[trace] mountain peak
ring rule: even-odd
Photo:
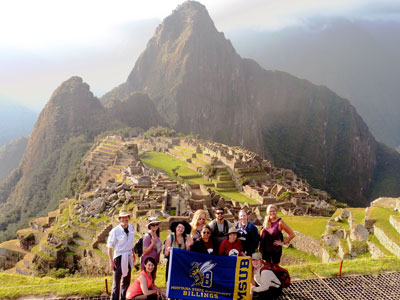
[[[218,32],[205,6],[198,2],[194,1],[186,1],[175,9],[170,16],[166,17],[156,30],[154,37],[158,44],[162,44],[166,41],[174,41],[182,37],[182,35],[187,36],[194,32],[205,32],[208,34],[214,34]]]

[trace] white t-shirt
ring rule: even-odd
[[[114,259],[119,256],[123,254],[128,252],[132,252],[134,238],[134,234],[132,225],[130,223],[128,226],[128,234],[126,233],[125,232],[121,225],[119,225],[115,227],[110,231],[107,242],[107,247],[109,248],[113,248],[114,250],[113,257]]]
[[[262,292],[267,290],[271,287],[280,287],[280,281],[273,272],[272,270],[263,270],[260,275],[261,268],[254,270],[254,279],[258,286],[252,288],[252,291],[257,292]]]

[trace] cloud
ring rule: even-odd
[[[334,1],[326,0],[255,0],[249,1],[231,0],[224,11],[220,9],[210,12],[218,27],[224,30],[232,30],[245,27],[262,30],[279,30],[290,26],[306,24],[307,20],[315,18],[331,18],[366,19],[370,20],[381,19],[400,20],[400,2],[389,1],[365,0],[338,0]]]

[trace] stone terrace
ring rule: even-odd
[[[274,204],[282,209],[285,214],[292,215],[329,215],[331,198],[327,193],[311,187],[304,179],[298,178],[292,170],[273,167],[271,162],[263,159],[255,153],[239,147],[232,147],[218,143],[187,138],[183,139],[157,137],[146,140],[141,140],[141,149],[145,151],[149,150],[169,153],[178,158],[188,163],[188,167],[200,173],[205,164],[213,165],[218,171],[216,177],[209,180],[220,192],[237,190],[242,192],[248,197],[263,205]]]
[[[84,172],[89,176],[89,184],[92,189],[103,185],[110,180],[115,180],[116,176],[121,174],[121,171],[132,163],[132,154],[127,150],[132,146],[129,142],[125,144],[121,137],[110,136],[101,141],[98,141],[92,148],[84,158],[80,168]]]

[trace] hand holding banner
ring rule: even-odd
[[[198,253],[174,248],[170,256],[169,273],[167,289],[167,294],[168,298],[183,299],[191,300],[201,298],[227,300],[250,300],[251,274],[251,257],[239,257],[221,256]]]

